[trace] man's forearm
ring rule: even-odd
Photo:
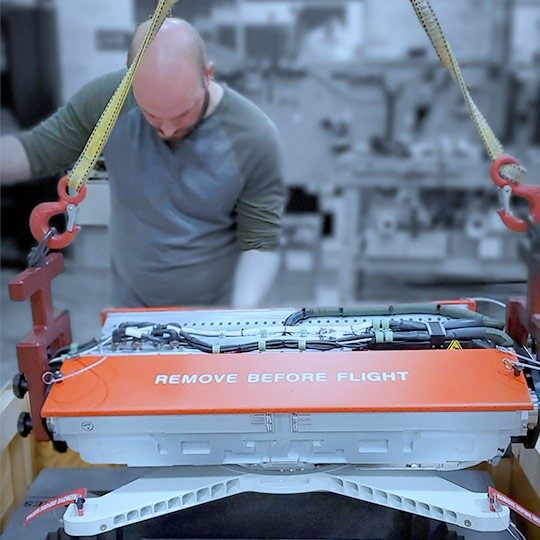
[[[232,303],[232,308],[249,308],[258,307],[268,292],[273,283],[278,271],[279,265],[279,255],[277,252],[253,250],[248,250],[241,254],[235,276]]]
[[[3,184],[10,184],[20,180],[25,180],[31,178],[31,170],[30,163],[25,148],[17,137],[13,136],[0,137],[0,182]]]

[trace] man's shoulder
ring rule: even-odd
[[[277,140],[277,129],[274,124],[266,114],[255,104],[243,95],[227,86],[224,86],[224,99],[222,111],[223,117],[230,120],[233,124],[251,137],[264,139]]]
[[[278,185],[282,163],[282,150],[280,138],[277,129],[269,117],[255,104],[234,90],[226,87],[225,92],[221,120],[235,154],[240,169],[245,179],[250,181],[251,185],[263,185],[270,179],[272,184]]]

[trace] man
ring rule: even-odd
[[[232,305],[236,307],[253,307],[259,304],[271,285],[278,268],[277,249],[284,196],[279,145],[275,127],[257,107],[229,88],[214,81],[214,65],[207,59],[203,40],[187,21],[172,18],[166,20],[142,60],[133,83],[133,89],[105,148],[104,155],[110,178],[111,204],[112,304],[121,307],[177,305]],[[85,86],[60,110],[31,131],[2,139],[2,161],[1,174],[3,181],[50,175],[68,166],[76,160],[108,100],[124,75],[126,70],[106,75]],[[148,28],[145,22],[135,33],[127,64],[133,61]]]

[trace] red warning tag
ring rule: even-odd
[[[82,501],[86,498],[87,492],[87,488],[81,488],[50,499],[45,502],[29,514],[24,520],[23,525],[26,525],[30,522],[44,513],[59,507],[74,503],[78,501],[82,509]]]
[[[492,503],[497,502],[507,507],[520,515],[538,527],[540,527],[540,516],[539,516],[528,510],[509,497],[492,487],[488,487],[488,494],[490,501],[490,511],[496,511]]]

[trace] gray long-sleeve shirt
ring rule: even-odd
[[[239,253],[248,249],[271,250],[278,246],[280,231],[280,221],[284,199],[280,150],[275,127],[257,107],[231,89],[224,87],[224,95],[217,107],[187,138],[171,145],[161,140],[145,119],[131,96],[126,104],[106,146],[104,153],[110,178],[111,198],[111,234],[113,281],[113,302],[119,306],[208,305],[229,303],[234,271]],[[53,116],[32,130],[21,134],[20,138],[28,154],[34,176],[50,174],[66,167],[77,158],[107,101],[123,75],[122,71],[104,76],[86,86]]]

